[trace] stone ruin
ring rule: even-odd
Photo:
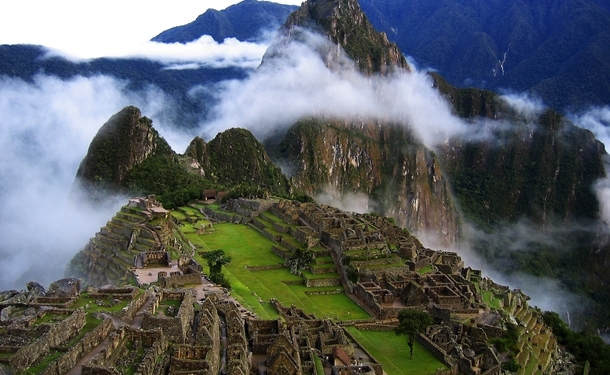
[[[128,370],[138,374],[156,375],[167,374],[202,374],[217,375],[222,369],[222,373],[247,375],[252,373],[281,374],[312,374],[315,364],[314,357],[320,358],[326,367],[337,374],[383,374],[381,365],[375,362],[364,364],[358,363],[346,332],[336,323],[307,314],[293,306],[285,307],[277,301],[271,301],[282,317],[275,320],[258,320],[253,318],[231,299],[222,298],[212,293],[202,300],[196,302],[190,290],[151,288],[145,291],[134,287],[89,287],[82,294],[69,287],[73,280],[61,280],[54,289],[71,292],[62,298],[77,298],[78,308],[35,307],[28,305],[6,303],[9,299],[2,300],[2,318],[0,326],[0,363],[20,374],[53,353],[60,354],[39,372],[44,375],[61,375],[74,368],[87,375],[121,374]],[[119,300],[128,303],[120,311],[88,312],[100,309],[94,300]],[[90,317],[100,322],[85,334],[81,333]],[[48,323],[39,323],[45,320],[45,315],[54,316]]]
[[[143,268],[158,264],[169,268],[171,261],[169,251],[191,258],[194,253],[193,246],[184,237],[180,235],[169,215],[169,211],[165,210],[153,195],[146,197],[132,198],[128,202],[89,242],[81,252],[72,261],[80,266],[71,268],[68,272],[76,277],[81,277],[91,284],[96,285],[127,285],[132,277],[131,268]],[[178,286],[181,282],[175,282],[166,285]],[[193,273],[182,269],[182,274]]]
[[[489,308],[483,301],[481,290],[492,291],[501,306],[521,306],[518,311],[529,311],[526,302],[526,296],[517,291],[491,284],[489,280],[481,277],[481,271],[465,268],[463,260],[454,252],[438,251],[426,248],[405,230],[394,225],[390,220],[376,215],[347,213],[331,207],[308,203],[279,200],[267,209],[284,223],[272,222],[260,212],[253,212],[251,225],[276,244],[272,248],[273,252],[287,260],[296,250],[294,244],[286,241],[284,237],[291,236],[307,249],[314,249],[316,256],[330,254],[334,260],[333,269],[339,273],[341,284],[347,293],[351,292],[368,311],[372,313],[385,329],[395,323],[399,312],[404,309],[427,310],[438,321],[450,327],[455,323],[454,319],[474,318],[488,313]],[[505,330],[500,326],[492,326],[481,323],[478,329],[476,325],[464,325],[458,331],[462,350],[458,356],[453,350],[443,351],[433,340],[440,340],[436,330],[432,330],[419,338],[434,354],[450,368],[450,373],[481,374],[492,375],[500,372],[500,363],[486,337],[472,337],[471,333],[480,331],[491,337],[500,337]],[[347,273],[350,268],[358,272],[358,282],[349,281]],[[540,359],[546,369],[553,354]],[[314,274],[320,271],[320,264],[314,259],[315,268],[309,270]],[[498,316],[498,321],[510,319],[510,315]],[[305,286],[320,286],[305,279]],[[267,231],[271,226],[277,235]],[[240,207],[248,206],[241,202]]]
[[[191,291],[177,289],[89,288],[86,307],[74,308],[79,299],[79,284],[68,279],[47,290],[33,283],[28,294],[10,293],[0,295],[0,362],[19,372],[40,361],[53,350],[61,354],[41,374],[62,374],[79,365],[83,374],[117,374],[129,366],[139,374],[217,374],[221,369],[228,374],[249,374],[253,372],[272,374],[307,374],[313,371],[316,356],[332,374],[382,374],[381,365],[373,361],[363,363],[355,358],[349,334],[334,322],[317,318],[293,306],[285,307],[277,301],[272,302],[282,317],[275,320],[256,320],[231,300],[209,292],[203,300],[196,301]],[[355,296],[378,319],[358,324],[388,330],[395,326],[397,313],[404,308],[426,310],[435,318],[435,323],[417,340],[449,367],[451,374],[495,375],[500,373],[500,361],[488,343],[489,338],[501,336],[503,315],[515,316],[531,335],[522,345],[537,347],[544,356],[539,362],[542,370],[551,369],[557,348],[550,333],[527,307],[527,297],[518,291],[496,285],[476,270],[465,268],[458,254],[427,249],[406,231],[375,215],[348,214],[329,207],[281,200],[263,206],[243,200],[227,206],[241,209],[240,217],[262,233],[270,227],[282,234],[275,241],[273,252],[284,254],[294,251],[294,240],[316,252],[310,272],[337,272],[339,285]],[[124,206],[116,222],[134,224],[120,239],[135,251],[148,244],[150,258],[167,260],[157,244],[169,244],[170,235],[155,231],[154,239],[146,237],[146,219],[138,213],[146,203],[138,199],[137,206]],[[102,321],[92,331],[80,338],[79,333],[86,323],[87,310],[97,299],[118,301],[127,305],[119,311],[94,316]],[[188,275],[201,279],[201,267],[186,256],[179,258],[180,272],[159,272],[158,280],[161,285],[174,286],[170,281]],[[492,290],[508,313],[491,311],[482,301],[481,290]],[[358,271],[358,281],[352,282],[346,277],[348,265],[344,261],[349,257],[349,265]],[[121,229],[107,230],[106,241],[119,241]],[[79,362],[96,347],[100,350],[90,359]],[[265,212],[270,212],[281,220],[265,218]],[[316,261],[327,257],[332,264]],[[77,344],[66,345],[75,339]]]
[[[245,325],[252,351],[253,363],[258,365],[259,371],[263,371],[268,374],[290,374],[297,375],[313,373],[315,365],[314,356],[321,358],[323,365],[330,367],[334,373],[349,374],[358,374],[362,367],[356,365],[357,360],[354,356],[354,348],[349,342],[345,331],[338,325],[327,319],[317,319],[315,315],[307,314],[294,306],[288,307],[283,306],[276,300],[270,301],[280,313],[281,318],[274,320],[248,320]],[[375,362],[366,365],[368,369],[373,369],[372,374],[382,375],[383,371],[381,365]]]

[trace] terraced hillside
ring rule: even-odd
[[[464,366],[481,366],[483,362],[496,361],[497,365],[487,367],[486,373],[497,371],[501,363],[511,358],[519,365],[519,374],[545,374],[558,370],[564,360],[550,329],[543,324],[539,311],[527,306],[528,297],[517,291],[497,285],[477,271],[467,268],[455,254],[426,249],[415,238],[385,219],[371,215],[358,215],[342,212],[331,207],[277,200],[255,201],[240,199],[222,204],[197,204],[173,212],[185,234],[196,246],[201,254],[220,247],[233,257],[233,262],[225,268],[233,287],[232,294],[246,307],[262,317],[274,318],[278,316],[267,302],[269,298],[276,298],[286,304],[293,304],[306,312],[333,318],[353,327],[352,339],[360,337],[365,348],[369,339],[362,335],[371,330],[381,332],[392,330],[397,323],[394,313],[405,308],[425,308],[436,316],[440,323],[420,337],[422,348],[428,348],[448,331],[451,339],[489,349],[478,352],[469,362],[454,356],[455,346],[444,346],[440,349],[445,359],[439,366],[462,374]],[[515,349],[500,344],[509,340],[509,326],[514,323],[518,333]],[[403,284],[407,297],[391,298],[391,291],[400,289]],[[376,318],[364,319],[357,314],[363,309]],[[420,282],[423,289],[413,289]]]
[[[425,248],[417,239],[388,219],[376,215],[347,213],[332,207],[279,199],[254,200],[239,198],[222,202],[202,201],[167,212],[147,198],[131,200],[90,242],[87,254],[92,273],[100,273],[99,282],[137,283],[142,289],[152,284],[162,288],[173,277],[187,280],[178,284],[202,302],[212,295],[233,301],[244,319],[270,321],[300,317],[329,319],[335,324],[350,327],[344,342],[358,346],[362,357],[372,365],[381,364],[389,375],[402,374],[403,363],[385,354],[393,352],[394,340],[380,338],[398,326],[397,314],[404,309],[422,310],[433,316],[435,323],[417,338],[419,350],[427,352],[422,358],[435,357],[431,365],[415,362],[407,366],[410,374],[447,373],[456,374],[476,372],[495,375],[504,366],[514,366],[519,374],[548,374],[563,370],[568,365],[575,368],[569,357],[564,355],[550,329],[543,324],[540,311],[527,306],[528,297],[519,291],[495,284],[478,271],[467,267],[457,254]],[[232,261],[221,268],[231,286],[230,291],[211,284],[206,278],[206,252],[221,249]],[[181,307],[182,298],[158,297],[145,330],[165,322],[184,307],[190,317],[190,304]],[[186,341],[189,334],[185,320],[169,331],[169,341]],[[314,362],[311,353],[302,353],[303,357]],[[164,289],[168,297],[178,289]],[[141,277],[130,280],[130,270]],[[181,272],[174,272],[174,263],[179,263]]]
[[[82,251],[75,256],[66,273],[72,276],[81,277],[93,285],[124,285],[134,283],[133,276],[129,269],[145,266],[147,262],[167,262],[170,258],[177,259],[183,253],[189,253],[192,249],[190,244],[175,227],[167,212],[152,197],[132,200],[117,213],[89,242]],[[142,207],[139,202],[144,202]]]

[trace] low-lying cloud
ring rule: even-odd
[[[568,116],[572,121],[580,127],[591,131],[599,141],[603,143],[607,151],[610,146],[610,107],[606,106],[602,107],[593,107],[586,111]],[[598,180],[595,186],[595,191],[600,204],[600,215],[602,220],[608,225],[610,224],[610,158],[606,158],[605,162],[606,178]]]
[[[388,77],[374,76],[364,76],[354,69],[332,70],[321,57],[319,51],[331,42],[319,35],[303,32],[305,36],[302,40],[280,45],[281,52],[271,57],[265,57],[262,65],[244,81],[229,81],[220,86],[218,95],[219,103],[212,111],[212,121],[201,124],[202,131],[208,139],[218,132],[233,127],[249,128],[260,140],[280,128],[286,128],[301,119],[311,117],[323,117],[361,119],[375,119],[407,125],[413,128],[427,145],[433,145],[457,134],[465,134],[468,128],[466,123],[452,114],[450,106],[434,89],[432,79],[426,73],[417,71],[407,74],[401,72]],[[347,67],[355,65],[345,57],[338,56],[339,66]],[[336,51],[336,46],[325,48]]]
[[[215,68],[236,67],[248,69],[255,69],[260,63],[263,55],[268,45],[268,41],[254,42],[243,42],[233,38],[227,38],[221,43],[216,42],[211,36],[203,35],[199,39],[186,43],[162,43],[150,41],[132,46],[126,46],[121,49],[113,51],[103,57],[112,58],[140,58],[159,62],[166,65],[166,69],[197,69],[201,67]],[[83,61],[84,59],[56,49],[49,49],[46,56],[50,57],[57,56],[63,57],[76,62]]]
[[[314,198],[318,204],[323,204],[338,208],[344,211],[360,213],[367,213],[374,212],[377,205],[367,194],[356,192],[340,192],[330,186],[327,186],[318,194]]]
[[[144,115],[154,119],[155,126],[181,147],[185,146],[185,136],[166,131],[162,121],[158,123],[157,118],[163,119],[167,109],[167,99],[160,91],[153,88],[137,93],[125,91],[126,82],[102,76],[91,78],[77,77],[67,81],[41,75],[28,82],[18,79],[0,78],[0,208],[0,290],[11,288],[23,288],[26,281],[35,280],[46,284],[63,276],[66,264],[116,211],[116,204],[107,210],[91,207],[83,202],[70,202],[69,195],[78,165],[87,152],[88,146],[100,127],[115,113],[127,105],[139,105]],[[124,204],[123,198],[119,198],[118,205]]]

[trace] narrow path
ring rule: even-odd
[[[226,374],[226,367],[228,347],[227,336],[227,325],[226,320],[224,316],[219,314],[219,317],[221,322],[220,326],[221,332],[221,339],[223,347],[222,349],[222,353],[220,370],[219,374]]]
[[[88,353],[80,359],[74,367],[65,374],[68,375],[80,375],[82,371],[82,365],[88,362],[96,355],[108,344],[109,340],[107,336],[100,344],[95,347]]]

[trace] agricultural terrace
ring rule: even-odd
[[[224,250],[225,254],[232,257],[232,262],[222,268],[230,282],[233,296],[262,319],[274,319],[278,317],[278,313],[269,302],[274,297],[287,306],[294,305],[308,313],[312,313],[321,318],[326,317],[341,320],[370,319],[368,314],[344,294],[341,286],[317,287],[305,287],[303,277],[312,278],[328,277],[329,274],[314,275],[304,270],[303,276],[292,274],[283,265],[283,259],[272,252],[271,247],[276,244],[262,235],[256,230],[244,224],[218,223],[213,225],[213,230],[198,231],[204,221],[202,216],[201,221],[186,223],[181,228],[186,237],[198,247],[197,261],[207,269],[207,261],[200,256],[199,252],[220,249]],[[271,220],[281,220],[268,212],[264,212],[265,217]],[[294,237],[282,235],[291,242],[300,246]],[[263,266],[270,266],[272,269],[258,270]],[[198,214],[197,209],[188,212]],[[174,216],[181,221],[178,214]],[[184,209],[180,212],[184,215]]]

